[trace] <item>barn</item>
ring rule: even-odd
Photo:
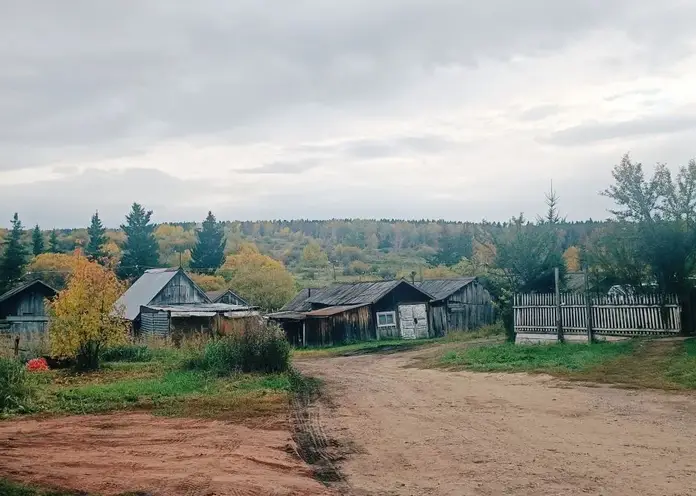
[[[324,288],[316,289],[310,288],[304,289],[278,312],[268,315],[269,318],[281,324],[291,344],[324,346],[356,341],[361,341],[398,338],[411,339],[431,337],[432,333],[428,321],[430,295],[404,280],[365,282],[349,284],[337,284]]]
[[[194,332],[214,332],[221,331],[226,327],[225,320],[248,315],[250,311],[258,313],[254,307],[222,303],[213,303],[202,289],[180,268],[148,269],[119,299],[115,304],[116,309],[123,309],[125,318],[132,322],[134,331],[140,334],[174,337]]]
[[[46,302],[57,294],[56,290],[42,281],[34,280],[20,285],[1,295],[0,296],[0,331],[15,333],[32,333],[36,332],[43,333],[48,329],[49,319]]]
[[[430,325],[435,336],[442,336],[452,331],[463,330],[473,330],[494,322],[495,314],[491,295],[475,277],[467,278],[428,280],[416,283],[417,287],[432,296],[430,318]]]

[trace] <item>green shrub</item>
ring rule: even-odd
[[[29,380],[28,374],[25,368],[19,361],[11,359],[0,358],[0,412],[9,412],[27,409],[32,391]]]
[[[224,375],[236,372],[253,372],[274,373],[287,371],[290,364],[290,346],[281,330],[274,326],[265,326],[258,329],[248,330],[243,334],[223,337],[207,344],[201,357],[196,359],[191,363],[194,367],[208,370],[218,375]]]
[[[153,358],[153,352],[146,346],[126,345],[108,348],[101,353],[101,359],[106,362],[150,362]]]

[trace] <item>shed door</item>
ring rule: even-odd
[[[415,305],[401,305],[398,307],[399,313],[399,320],[401,337],[405,339],[428,338],[428,324],[426,304],[417,304]]]

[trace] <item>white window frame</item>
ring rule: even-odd
[[[396,312],[394,311],[388,311],[386,312],[377,312],[377,327],[395,327],[396,325]],[[390,315],[392,319],[392,323],[386,324],[380,324],[379,321],[379,317],[382,315]]]

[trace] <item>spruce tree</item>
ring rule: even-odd
[[[19,283],[24,272],[27,263],[28,249],[22,242],[22,225],[16,212],[12,221],[12,228],[5,242],[5,248],[0,261],[0,293],[4,293]]]
[[[54,228],[50,233],[49,240],[49,252],[52,253],[59,253],[61,252],[58,239],[57,232]]]
[[[202,224],[202,228],[196,232],[197,240],[196,245],[192,248],[190,267],[194,270],[200,273],[213,272],[223,264],[224,260],[225,237],[223,225],[217,222],[215,216],[209,211],[207,218]]]
[[[93,261],[100,261],[105,257],[104,246],[107,242],[106,231],[98,215],[98,211],[91,217],[91,223],[88,231],[89,240],[85,249],[85,253],[88,258]]]
[[[123,250],[123,254],[118,272],[121,278],[136,278],[140,276],[149,268],[159,266],[158,245],[154,235],[155,225],[150,223],[152,211],[146,211],[139,203],[134,203],[130,212],[126,217],[126,224],[121,226],[127,237]]]
[[[45,252],[45,244],[43,234],[38,224],[34,228],[32,232],[32,237],[33,255],[37,256]]]

